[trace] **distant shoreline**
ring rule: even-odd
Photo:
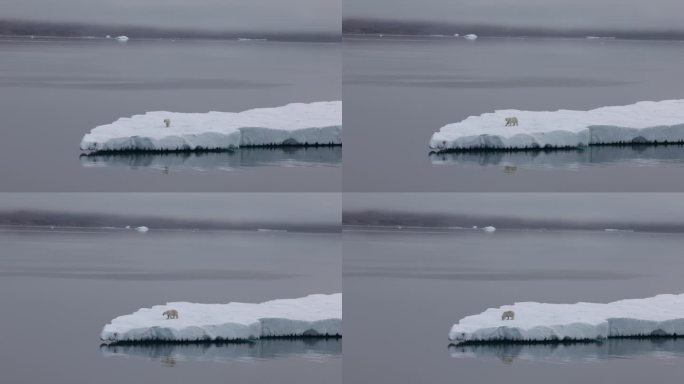
[[[0,37],[9,38],[39,38],[43,39],[52,38],[82,39],[86,40],[103,39],[110,40],[105,36],[110,36],[112,41],[117,36],[126,35],[132,40],[139,39],[170,40],[176,39],[189,40],[238,40],[257,41],[262,40],[281,42],[340,42],[341,34],[325,32],[283,32],[261,31],[237,31],[174,29],[169,29],[135,26],[109,25],[100,25],[80,23],[63,23],[40,21],[0,19]]]
[[[478,35],[478,39],[497,40],[557,40],[570,41],[585,40],[590,42],[605,41],[624,41],[637,42],[641,41],[658,42],[684,43],[684,36],[680,39],[635,38],[605,37],[583,36],[570,37],[566,36],[492,36]],[[447,36],[396,34],[368,34],[346,33],[342,35],[342,40],[392,40],[399,41],[408,39],[439,40],[447,40],[451,41],[458,40],[467,40],[460,36]]]
[[[491,38],[575,38],[593,40],[610,40],[614,39],[627,40],[653,40],[684,41],[684,30],[646,30],[638,31],[583,28],[585,29],[553,29],[475,24],[464,24],[441,22],[390,20],[379,19],[345,18],[342,23],[342,37],[356,36],[411,37],[454,38],[456,33],[461,37],[466,34],[475,34],[480,37]]]

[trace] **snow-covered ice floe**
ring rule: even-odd
[[[429,145],[431,150],[436,152],[453,150],[492,149],[578,148],[589,145],[667,143],[684,143],[684,100],[665,100],[663,101],[643,101],[624,106],[608,106],[586,111],[568,110],[546,111],[501,110],[476,116],[471,116],[460,122],[446,125],[433,135]],[[507,123],[507,118],[517,118],[517,125]]]
[[[342,293],[328,295],[320,294],[310,295],[302,298],[273,300],[261,303],[250,303],[206,304],[182,302],[174,302],[141,309],[131,314],[117,317],[104,327],[101,333],[101,340],[105,343],[130,342],[186,342],[209,341],[238,341],[277,337],[333,337],[342,335]],[[178,318],[167,319],[163,313],[170,310],[177,310]]]
[[[241,147],[270,146],[342,145],[342,101],[336,101],[308,103],[293,103],[283,106],[271,108],[257,108],[235,113],[229,112],[185,113],[156,111],[117,120],[113,123],[96,127],[84,136],[80,145],[81,150],[87,153],[114,151],[176,151],[229,150]]]
[[[610,303],[597,303],[553,304],[533,302],[522,302],[495,308],[490,308],[480,314],[466,317],[453,325],[449,333],[449,339],[453,344],[499,342],[550,342],[573,341],[594,341],[618,337],[648,337],[679,336],[684,335],[684,294],[662,294],[650,298],[621,300]],[[506,311],[514,311],[514,320],[502,320],[502,314]]]

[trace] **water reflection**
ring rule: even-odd
[[[103,357],[131,357],[157,361],[166,366],[173,366],[178,362],[190,361],[217,362],[253,361],[257,360],[289,358],[293,357],[316,361],[322,361],[335,356],[342,356],[342,338],[301,338],[299,339],[262,339],[251,342],[237,343],[224,342],[192,343],[151,343],[104,345],[100,347]]]
[[[517,167],[528,168],[543,168],[554,169],[558,168],[573,169],[590,166],[617,164],[632,166],[653,166],[667,163],[672,164],[684,164],[684,145],[676,145],[638,145],[616,146],[591,146],[583,149],[561,150],[500,151],[476,151],[430,154],[430,158],[433,165],[457,164],[487,166],[502,166],[504,173],[515,173]]]
[[[340,166],[342,158],[342,149],[339,145],[334,147],[294,147],[272,148],[245,148],[233,151],[223,152],[181,152],[159,153],[146,153],[142,152],[97,154],[80,157],[81,165],[85,167],[125,167],[131,169],[143,169],[147,168],[159,170],[165,173],[187,170],[198,171],[213,171],[218,170],[229,171],[245,167],[274,166],[295,167],[318,166]]]
[[[518,344],[449,345],[449,354],[455,358],[495,358],[506,364],[511,364],[516,360],[541,361],[555,363],[596,362],[600,360],[634,358],[643,356],[660,359],[671,359],[684,357],[684,340],[675,338],[653,338],[649,339],[608,339],[602,342],[572,343]]]

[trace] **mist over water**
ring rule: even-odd
[[[604,232],[617,236],[632,232],[646,232],[679,234],[684,233],[684,202],[679,194],[657,193],[622,193],[618,194],[586,193],[413,193],[392,194],[379,193],[345,193],[344,198],[343,224],[346,231],[389,232],[403,232],[468,233],[481,232],[484,227],[491,226],[514,233],[554,231],[571,231]]]

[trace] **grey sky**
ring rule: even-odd
[[[107,24],[119,24],[154,27],[231,30],[246,31],[303,32],[317,32],[336,33],[340,31],[341,5],[340,0],[141,0],[0,0],[0,18],[16,18],[34,20],[41,20]]]
[[[516,217],[522,219],[593,222],[609,221],[645,224],[684,223],[684,194],[664,194],[612,193],[608,194],[574,193],[569,194],[557,193],[538,194],[530,193],[410,193],[384,194],[344,193],[344,211],[384,210],[426,214],[439,213],[486,217]]]
[[[344,0],[344,17],[359,17],[456,22],[464,23],[553,28],[616,28],[632,30],[637,29],[666,29],[670,28],[681,29],[684,4],[681,0],[653,0],[649,1],[637,0],[457,0]]]
[[[0,211],[23,210],[45,210],[71,213],[113,214],[117,215],[154,216],[198,220],[269,222],[339,225],[341,218],[341,202],[339,194],[311,193],[232,193],[228,194],[212,193],[205,194],[145,193],[4,193],[0,195]]]

